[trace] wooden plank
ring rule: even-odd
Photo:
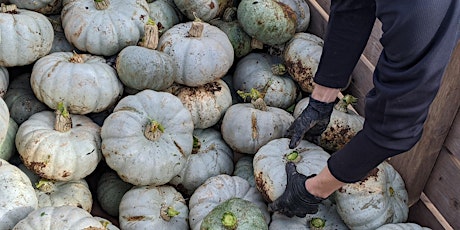
[[[454,230],[454,229],[451,225],[445,218],[442,214],[432,202],[426,195],[425,193],[422,193],[420,199],[427,208],[435,218],[438,223],[446,230]]]
[[[323,38],[326,31],[327,25],[327,21],[328,15],[317,1],[313,0],[306,1],[309,6],[310,10],[310,22],[309,26],[307,30],[308,33],[311,33],[320,37]]]
[[[435,230],[439,229],[443,229],[443,227],[438,221],[431,210],[427,208],[426,203],[421,200],[420,200],[412,206],[409,210],[408,222],[416,223],[422,226],[431,228],[431,229]]]
[[[424,192],[431,201],[437,208],[439,211],[454,229],[460,229],[460,185],[460,160],[453,155],[444,147],[438,158],[424,190]]]
[[[459,159],[460,159],[460,109],[457,113],[456,118],[453,123],[452,128],[449,133],[445,143],[445,147],[454,155]]]
[[[430,109],[429,114],[424,126],[424,131],[421,139],[412,149],[405,153],[394,157],[390,159],[390,163],[394,166],[405,180],[409,196],[409,204],[412,205],[417,202],[423,190],[432,170],[455,117],[460,106],[460,83],[459,79],[460,71],[460,41],[454,52],[449,65],[444,76],[440,89]]]

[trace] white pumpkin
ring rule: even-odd
[[[88,0],[63,0],[63,8],[61,12],[62,24],[67,40],[79,50],[88,52],[95,55],[111,56],[117,53],[126,46],[137,44],[144,32],[144,27],[149,17],[149,8],[146,0],[104,0],[100,1]]]
[[[136,94],[127,96],[121,99],[112,112],[105,120],[101,129],[102,147],[102,152],[109,167],[116,171],[122,180],[135,185],[162,185],[167,183],[180,172],[185,165],[187,157],[192,152],[193,144],[193,122],[190,113],[176,96],[169,93],[150,90],[145,90]]]
[[[9,82],[9,73],[7,68],[2,66],[0,66],[0,97],[3,97],[5,94],[8,88]]]
[[[255,179],[257,188],[268,202],[272,202],[281,196],[284,192],[287,184],[285,166],[289,162],[294,162],[298,172],[308,176],[312,174],[318,174],[327,164],[327,159],[331,156],[319,146],[318,146],[303,139],[296,148],[292,149],[289,148],[290,138],[279,138],[269,142],[260,148],[254,156],[253,163]]]
[[[87,114],[93,112],[100,112],[105,110],[116,103],[121,96],[123,91],[123,86],[118,77],[115,69],[110,66],[103,57],[87,54],[78,54],[70,52],[54,52],[38,60],[33,67],[30,80],[32,89],[37,98],[54,110],[60,101],[64,103],[71,114]]]
[[[194,87],[203,85],[217,80],[223,77],[233,64],[234,58],[234,52],[233,47],[229,39],[225,33],[217,27],[204,22],[192,21],[177,24],[166,31],[160,38],[158,44],[158,50],[162,51],[172,56],[178,69],[178,74],[175,79],[175,82],[184,85]]]
[[[8,160],[15,154],[16,150],[15,143],[15,139],[18,128],[18,125],[10,116],[9,123],[7,130],[7,133],[3,141],[0,141],[0,158],[6,160]]]
[[[33,11],[25,9],[18,9],[15,4],[9,5],[2,5],[0,8],[0,36],[1,40],[0,45],[0,66],[8,67],[23,66],[30,64],[49,53],[51,48],[54,35],[53,28],[51,24],[43,14]]]
[[[38,208],[38,201],[31,182],[25,173],[22,172],[19,168],[0,158],[0,224],[0,229],[12,229],[18,222],[24,218],[31,212]]]
[[[198,17],[202,20],[207,22],[215,18],[219,17],[223,14],[225,9],[233,4],[233,0],[174,0],[174,2],[177,7],[189,20],[193,20]]]
[[[243,155],[243,156],[239,158],[235,164],[233,175],[238,176],[242,178],[247,180],[251,186],[255,187],[254,167],[253,166],[253,155]]]
[[[210,177],[222,174],[231,174],[234,168],[233,161],[233,151],[225,142],[222,138],[220,132],[212,128],[208,128],[206,129],[195,129],[193,133],[194,137],[194,148],[188,158],[185,166],[179,174],[170,181],[170,183],[178,187],[178,190],[184,194],[190,195],[203,183]]]
[[[15,4],[18,8],[31,10],[36,11],[43,14],[53,14],[60,13],[60,12],[62,8],[62,0],[9,0],[10,4]]]
[[[175,4],[173,0],[155,0],[148,3],[149,9],[149,15],[152,20],[157,24],[159,31],[160,36],[166,31],[173,26],[182,22],[184,17],[180,11]]]
[[[151,229],[188,230],[188,208],[185,200],[182,195],[171,186],[164,185],[162,186],[138,186],[134,187],[125,193],[120,203],[120,212],[119,216],[120,224],[120,228],[124,230]]]
[[[334,193],[334,197],[337,205],[337,211],[349,228],[358,230],[363,229],[375,229],[385,224],[392,223],[398,223],[405,222],[408,217],[408,194],[403,179],[395,169],[387,162],[382,162],[364,179],[358,182],[345,185]]]
[[[209,212],[211,212],[215,207],[231,198],[240,198],[254,203],[262,212],[265,218],[267,225],[270,221],[270,216],[268,212],[267,206],[262,197],[261,194],[244,179],[237,176],[233,176],[222,174],[212,177],[211,177],[198,187],[190,198],[189,203],[189,211],[190,209],[189,218],[190,228],[193,230],[199,230],[202,222]]]
[[[7,105],[3,99],[4,98],[0,98],[0,143],[3,143],[4,139],[6,138],[9,125],[10,114]]]
[[[431,230],[431,228],[425,227],[423,227],[416,223],[388,223],[390,224],[385,224],[377,228],[376,230]]]

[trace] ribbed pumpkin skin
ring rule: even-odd
[[[184,17],[180,11],[175,4],[173,0],[156,0],[148,4],[149,8],[149,15],[152,20],[154,20],[158,27],[160,35],[165,31],[182,21]]]
[[[232,98],[230,90],[227,84],[223,80],[219,79],[219,80],[197,87],[188,87],[183,85],[175,84],[167,89],[166,90],[179,98],[184,105],[191,113],[195,129],[205,129],[217,124],[220,119],[222,118],[226,111],[232,104]]]
[[[144,33],[144,26],[149,17],[149,8],[146,0],[110,0],[110,4],[108,8],[103,10],[97,10],[93,0],[63,0],[63,8],[61,12],[62,24],[68,41],[78,49],[96,55],[110,56],[115,54],[125,47],[131,45],[135,45]]]
[[[127,46],[118,53],[116,61],[116,68],[119,78],[124,85],[130,88],[137,90],[151,89],[159,91],[163,90],[172,85],[174,81],[174,76],[178,73],[172,57],[163,52],[139,46]]]
[[[60,13],[60,12],[62,8],[62,0],[9,0],[10,3],[13,4],[17,5],[18,8],[31,10],[36,11],[43,14],[55,14]]]
[[[290,7],[295,12],[296,16],[296,32],[303,32],[307,30],[309,25],[310,25],[310,10],[309,6],[307,2],[302,0],[280,0],[280,2],[285,4]]]
[[[23,219],[14,226],[13,230],[37,230],[72,229],[84,229],[103,230],[105,229],[100,221],[92,216],[90,213],[80,208],[73,206],[61,206],[57,207],[50,206],[37,209],[29,214],[26,218]]]
[[[220,132],[212,128],[208,128],[206,129],[195,129],[193,133],[194,137],[199,141],[200,146],[194,149],[191,155],[187,158],[187,162],[184,168],[177,176],[172,179],[170,183],[178,186],[180,191],[186,195],[190,195],[203,183],[210,177],[222,174],[231,174],[234,168],[233,161],[233,151],[225,142],[222,138]]]
[[[228,199],[236,197],[252,202],[262,211],[267,225],[270,221],[270,215],[268,212],[267,206],[262,197],[261,194],[244,179],[237,176],[230,176],[226,174],[222,174],[210,178],[197,188],[189,200],[189,221],[191,230],[199,230],[202,222],[206,215],[214,208]]]
[[[194,20],[196,17],[204,21],[208,22],[208,21],[221,16],[226,8],[232,5],[233,1],[231,0],[173,0],[178,9],[190,20]]]
[[[0,208],[0,229],[12,229],[17,222],[24,218],[38,207],[38,201],[34,191],[34,189],[28,177],[18,168],[7,161],[0,158]]]
[[[9,84],[9,73],[6,67],[4,67],[0,66],[0,97],[3,97],[5,94],[8,88]]]
[[[276,56],[269,55],[264,53],[251,53],[238,61],[233,76],[233,87],[237,90],[241,90],[245,92],[249,92],[253,88],[261,92],[265,93],[264,100],[267,105],[280,108],[285,109],[294,104],[296,99],[300,93],[300,91],[292,78],[287,74],[278,74],[271,69],[273,65],[283,64],[284,61]]]
[[[242,178],[247,180],[251,186],[255,187],[255,181],[253,163],[253,156],[249,155],[245,155],[238,159],[238,160],[235,164],[233,175],[238,176]]]
[[[161,185],[168,182],[181,171],[185,165],[187,157],[192,151],[193,145],[193,122],[190,113],[183,105],[177,97],[169,93],[150,90],[144,90],[134,95],[130,95],[121,99],[112,112],[105,120],[101,130],[102,146],[102,152],[108,165],[117,172],[121,179],[129,183],[136,185]],[[164,127],[164,131],[157,140],[149,140],[144,134],[145,129],[151,120],[153,119]]]
[[[339,214],[350,229],[364,230],[367,229],[376,229],[384,224],[393,223],[401,223],[407,221],[409,208],[407,203],[408,201],[408,196],[403,179],[395,169],[387,162],[383,162],[362,181],[345,185],[334,193],[337,206],[337,210]]]
[[[70,60],[75,56],[70,52],[54,52],[42,58],[35,63],[33,67],[30,80],[32,89],[37,98],[51,108],[55,109],[59,102],[64,102],[69,112],[75,114],[84,114],[101,112],[107,109],[118,101],[122,94],[123,90],[123,86],[119,79],[115,70],[102,57],[89,54],[81,54],[82,63],[75,63]]]
[[[5,102],[1,97],[0,100],[0,142],[3,142],[7,134],[7,132],[9,124],[10,115],[9,110],[6,103]]]
[[[268,229],[268,225],[265,221],[263,214],[259,208],[251,202],[240,198],[231,198],[217,206],[204,218],[200,228],[202,230],[225,230],[229,229],[222,224],[222,218],[225,213],[229,212],[233,214],[236,218],[236,223],[237,229],[253,229],[264,230]]]
[[[18,124],[11,118],[10,117],[6,136],[5,137],[3,141],[0,141],[0,159],[9,160],[11,157],[16,151],[15,143],[15,139],[18,128]]]
[[[313,90],[313,78],[316,73],[321,55],[322,54],[323,40],[315,35],[307,33],[296,33],[286,44],[283,56],[285,61],[287,70],[292,77],[299,85],[304,92],[311,93]]]
[[[296,26],[297,21],[295,12],[287,5],[274,0],[243,0],[238,4],[237,15],[238,20],[246,33],[255,38],[264,44],[273,45],[281,44],[286,42],[294,36],[296,30]]]
[[[133,185],[128,183],[124,181],[113,171],[109,171],[102,174],[99,179],[97,186],[97,198],[102,209],[112,216],[117,217],[119,214],[119,208],[120,202],[123,196],[127,191],[133,187]]]
[[[44,15],[30,10],[21,9],[17,9],[15,14],[7,13],[0,13],[0,37],[2,38],[0,44],[0,66],[9,67],[22,66],[30,64],[49,53],[52,45],[54,34],[52,25]]]
[[[64,132],[54,130],[55,114],[50,111],[41,111],[33,115],[19,126],[16,136],[16,148],[21,157],[25,166],[42,177],[52,180],[66,181],[82,179],[94,171],[102,157],[100,147],[101,143],[100,134],[100,127],[89,118],[82,115],[71,115],[73,125],[70,131]]]
[[[429,230],[432,228],[423,227],[418,224],[414,223],[391,223],[389,224],[385,224],[377,228],[376,230]]]
[[[234,58],[234,52],[232,44],[225,33],[217,27],[204,22],[202,22],[203,26],[203,30],[200,37],[192,37],[188,35],[193,22],[186,22],[177,24],[165,32],[159,39],[158,46],[158,50],[162,51],[172,56],[178,69],[178,74],[175,79],[176,83],[182,84],[193,87],[200,86],[217,80],[223,77],[233,64]]]
[[[161,186],[137,186],[126,192],[120,203],[120,228],[126,230],[150,229],[187,230],[188,228],[188,208],[182,195],[170,186],[165,185]],[[170,218],[168,221],[163,218],[168,207],[172,207],[174,210],[179,212],[179,214]]]
[[[290,150],[289,146],[290,138],[279,138],[269,142],[260,148],[254,156],[253,164],[257,190],[258,189],[262,194],[268,203],[275,200],[284,193],[287,184],[285,166],[288,161],[287,156],[294,151],[298,152],[298,162],[295,162],[298,172],[308,176],[312,174],[318,174],[327,164],[327,159],[331,156],[320,147],[305,140],[302,140],[296,148]]]

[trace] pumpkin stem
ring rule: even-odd
[[[195,12],[193,12],[193,14],[195,18],[192,22],[191,28],[189,29],[188,34],[189,37],[195,37],[197,38],[202,36],[203,28],[204,30],[204,25],[202,21],[202,20],[197,17]]]
[[[69,62],[74,63],[84,63],[83,54],[79,54],[74,51],[73,50],[73,55],[69,60]]]
[[[44,192],[48,194],[52,193],[55,189],[56,187],[53,181],[43,178],[42,177],[35,185],[35,187],[41,191]]]
[[[339,111],[347,113],[348,111],[347,109],[348,105],[351,105],[357,102],[357,98],[351,95],[347,94],[335,105],[335,109]]]
[[[395,193],[394,189],[392,188],[394,187],[389,187],[389,192],[391,197],[392,196],[393,197]]]
[[[200,151],[201,145],[201,141],[195,136],[193,136],[193,145],[192,154],[194,154],[198,153],[199,149]]]
[[[7,5],[3,3],[1,3],[0,8],[0,12],[3,13],[16,14],[18,13],[17,8],[18,7],[14,4],[11,4]]]
[[[65,132],[69,131],[72,127],[72,121],[69,113],[63,102],[59,102],[57,108],[55,112],[56,116],[55,117],[54,129],[57,131],[61,132]]]
[[[286,159],[287,161],[296,163],[300,161],[301,157],[302,156],[300,156],[298,151],[292,151],[292,152],[286,155]]]
[[[326,220],[325,220],[321,218],[313,218],[309,221],[310,229],[315,230],[319,230],[324,229],[326,224]]]
[[[155,141],[159,139],[164,131],[164,127],[158,122],[154,120],[150,120],[146,127],[144,131],[144,135],[148,140]]]
[[[107,9],[110,5],[110,1],[108,0],[94,0],[95,6],[96,9],[99,10],[103,10]]]
[[[237,228],[238,222],[237,218],[236,217],[233,213],[229,212],[225,212],[222,217],[221,221],[223,226],[228,230],[233,230]]]
[[[276,75],[281,76],[285,74],[286,74],[287,70],[286,66],[284,64],[280,63],[278,64],[276,64],[272,65],[271,69],[273,74]]]
[[[256,89],[253,88],[249,91],[251,92],[245,93],[244,91],[238,90],[237,93],[245,102],[247,98],[251,98],[251,102],[254,107],[255,108],[262,111],[266,111],[269,109],[268,108],[264,100],[263,99],[265,95],[265,93],[262,93]],[[271,80],[265,85],[264,90],[265,92],[268,87],[269,87]]]
[[[163,220],[168,221],[173,217],[174,217],[180,214],[180,212],[174,209],[175,208],[171,206],[167,206],[164,204],[163,203],[160,212],[160,216],[161,216]]]
[[[158,27],[154,20],[153,21],[150,17],[144,27],[145,32],[143,37],[141,41],[139,43],[140,46],[150,49],[154,50],[156,49],[158,45],[159,33]]]
[[[252,38],[251,41],[251,48],[254,49],[263,49],[263,42],[261,42],[261,41],[254,38]]]

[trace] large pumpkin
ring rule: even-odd
[[[233,151],[225,142],[222,138],[220,132],[212,128],[208,128],[206,129],[195,129],[193,133],[194,137],[194,147],[191,155],[187,158],[187,162],[184,168],[177,176],[172,179],[170,183],[177,186],[179,191],[186,195],[190,195],[203,183],[210,177],[222,174],[231,174],[234,168],[233,161]]]
[[[305,32],[310,24],[310,9],[307,1],[299,0],[280,0],[278,1],[285,4],[293,10],[296,16],[296,32]]]
[[[37,98],[54,110],[59,102],[65,103],[70,113],[77,114],[85,114],[104,111],[116,103],[121,96],[123,91],[123,86],[118,77],[115,69],[106,63],[105,59],[99,56],[88,54],[78,54],[70,52],[55,52],[39,59],[33,66],[30,80],[32,89]]]
[[[138,186],[134,187],[125,193],[120,203],[119,212],[120,228],[126,230],[149,229],[188,230],[188,208],[182,194],[175,190],[172,186],[163,185],[161,186]]]
[[[262,211],[267,225],[270,221],[270,216],[266,205],[261,194],[244,179],[237,176],[232,176],[225,174],[223,174],[208,178],[203,184],[198,187],[190,198],[189,203],[189,221],[191,230],[199,230],[203,220],[215,207],[231,198],[240,198],[254,203]]]
[[[145,90],[136,94],[127,96],[120,100],[112,112],[105,120],[101,130],[102,146],[102,152],[108,165],[119,174],[122,180],[135,185],[161,185],[168,182],[181,171],[185,165],[187,157],[192,152],[193,144],[193,122],[190,113],[176,96],[169,93],[150,90]]]
[[[126,46],[135,45],[144,33],[144,27],[149,17],[149,8],[146,0],[63,0],[63,8],[61,12],[62,24],[67,40],[79,50],[88,52],[95,55],[100,55],[109,56],[117,53]]]
[[[17,132],[15,141],[17,150],[25,166],[35,173],[44,178],[52,180],[66,181],[82,179],[92,173],[97,166],[102,157],[100,147],[101,143],[100,134],[100,127],[89,118],[83,115],[70,114],[61,103],[55,114],[50,111],[43,111],[36,113],[20,125]]]
[[[289,148],[290,138],[279,138],[269,142],[260,148],[257,152],[254,157],[253,163],[255,179],[257,188],[268,202],[274,201],[284,193],[287,184],[285,166],[289,162],[294,162],[298,172],[308,176],[314,174],[318,174],[327,164],[327,160],[330,155],[320,147],[303,139],[296,148],[292,149]]]
[[[11,164],[7,160],[0,159],[0,210],[0,229],[12,229],[20,220],[24,218],[38,207],[38,201],[31,182],[25,173],[24,173],[17,167]]]
[[[313,78],[316,73],[319,63],[320,58],[322,53],[323,44],[323,40],[315,35],[308,33],[303,32],[299,32],[294,35],[286,44],[284,50],[283,57],[285,61],[287,70],[292,77],[300,86],[303,91],[310,93],[313,91]]]
[[[195,129],[205,129],[215,125],[221,120],[226,111],[232,104],[232,97],[229,86],[222,80],[218,80],[198,87],[189,87],[182,85],[174,84],[164,91],[169,92],[178,97],[191,114]]]
[[[247,92],[253,88],[265,94],[263,98],[266,104],[269,106],[285,109],[292,105],[300,94],[300,91],[293,79],[286,72],[282,59],[275,56],[263,53],[250,53],[238,61],[233,74],[233,86],[235,89]]]
[[[337,205],[337,211],[349,228],[354,229],[375,229],[385,224],[392,223],[398,223],[405,222],[408,217],[408,194],[405,188],[405,184],[402,178],[396,170],[387,162],[383,162],[364,179],[358,182],[345,185],[334,193],[334,197]]]
[[[0,8],[0,36],[1,40],[0,45],[0,66],[8,67],[19,66],[24,66],[30,64],[49,53],[52,45],[54,35],[52,26],[50,22],[43,14],[34,11],[23,9],[18,9],[15,4],[9,5],[2,5]]]
[[[175,82],[193,87],[200,86],[217,80],[223,77],[233,64],[234,58],[234,52],[233,47],[229,39],[225,33],[217,27],[204,22],[195,21],[191,21],[177,24],[168,30],[160,37],[158,45],[158,50],[162,51],[172,56],[179,73],[175,78]]]
[[[286,42],[294,36],[297,25],[297,20],[295,12],[287,5],[279,1],[271,0],[243,0],[238,4],[237,13],[237,18],[246,33],[255,38],[264,44],[273,45],[281,44]]]

